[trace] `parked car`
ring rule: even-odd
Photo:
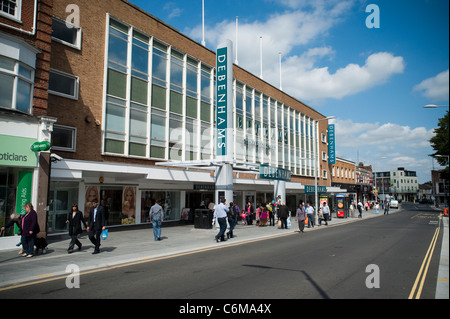
[[[392,198],[390,202],[390,208],[397,208],[398,210],[399,206],[398,207],[399,203],[398,200],[397,200],[393,198]]]

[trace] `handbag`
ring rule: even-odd
[[[102,231],[101,235],[101,239],[103,240],[107,240],[108,236],[108,229],[106,229]]]

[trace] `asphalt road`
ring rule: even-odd
[[[74,298],[89,299],[93,298],[146,299],[253,299],[263,300],[278,299],[406,299],[420,287],[420,299],[434,299],[440,248],[442,240],[442,230],[439,234],[431,260],[426,268],[426,279],[421,286],[419,272],[439,226],[439,214],[424,206],[404,203],[402,212],[338,226],[322,226],[316,230],[301,234],[289,231],[292,235],[228,247],[219,247],[215,250],[200,252],[177,257],[103,270],[93,273],[81,274],[79,279],[80,287],[71,289],[66,288],[66,280],[56,280],[0,292],[0,299],[10,298],[31,299]]]

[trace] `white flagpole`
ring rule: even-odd
[[[206,46],[205,38],[205,34],[204,19],[204,0],[202,0],[202,45],[205,46]]]
[[[262,36],[260,36],[260,78],[263,79],[263,68],[262,53]]]
[[[280,91],[282,91],[282,73],[281,69],[282,63],[281,65],[282,55],[280,51],[279,54],[279,61],[280,77]]]
[[[238,16],[236,16],[236,40],[235,38],[236,46],[236,51],[235,64],[238,65]]]

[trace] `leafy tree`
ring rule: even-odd
[[[436,151],[429,156],[435,157],[438,163],[442,166],[448,166],[449,164],[448,160],[449,152],[449,113],[448,110],[444,117],[439,119],[438,126],[434,131],[435,135],[430,141],[432,148]],[[435,156],[440,155],[442,156]]]

